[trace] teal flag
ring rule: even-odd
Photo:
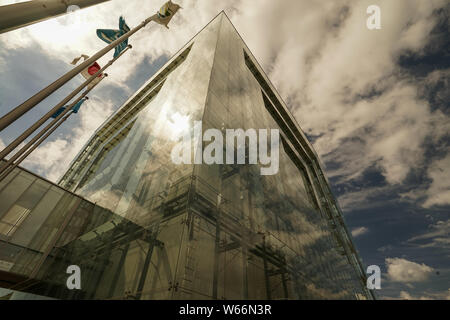
[[[72,107],[73,113],[78,113],[79,110],[81,106],[87,99],[86,98],[82,98],[77,104]],[[68,106],[63,106],[65,107],[58,108],[60,109],[51,116],[51,117],[56,119],[59,115],[63,113],[64,111]]]
[[[98,37],[102,40],[109,44],[116,40],[122,36],[129,31],[130,31],[130,29],[127,25],[123,17],[119,17],[119,30],[105,29],[97,29],[96,32]],[[128,39],[126,39],[126,40],[122,42],[117,46],[115,48],[114,58],[116,57],[127,47],[128,43]]]

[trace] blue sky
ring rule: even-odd
[[[376,264],[381,267],[383,278],[379,297],[401,299],[450,299],[450,190],[449,25],[448,19],[450,8],[447,1],[434,0],[362,1],[339,0],[335,1],[262,0],[257,3],[249,0],[213,1],[209,0],[179,1],[184,9],[171,23],[170,30],[152,24],[131,38],[133,49],[107,71],[110,76],[97,87],[79,114],[70,118],[52,137],[29,157],[23,165],[55,182],[95,129],[178,50],[186,42],[223,8],[226,12],[284,99],[313,144],[325,165],[333,190],[342,206],[349,229],[353,231],[355,243],[366,265]],[[71,60],[83,53],[91,55],[105,45],[95,35],[96,28],[117,28],[118,16],[123,15],[131,28],[157,10],[163,1],[132,0],[126,1],[113,0],[69,15],[0,35],[0,117],[69,70]],[[7,144],[34,120],[47,111],[81,83],[82,78],[75,78],[10,127],[0,133],[0,146]],[[372,4],[380,5],[382,29],[369,31],[366,27],[366,7]],[[103,65],[112,55],[107,55],[98,62]],[[15,1],[0,0],[0,6]]]

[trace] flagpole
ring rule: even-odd
[[[24,154],[15,162],[11,164],[10,160],[6,163],[4,167],[1,168],[0,172],[0,181],[1,181],[5,178],[22,162],[44,141],[64,122],[68,119],[73,112],[73,111],[63,117],[59,123],[58,123],[52,128],[43,136]],[[9,162],[9,167],[8,165]],[[2,169],[7,169],[5,170]]]
[[[0,168],[0,181],[8,175],[19,163],[24,160],[18,160],[15,164],[14,162],[17,158],[26,152],[30,147],[34,150],[36,145],[35,142],[45,134],[49,129],[52,133],[56,128],[52,128],[56,123],[59,128],[61,123],[57,124],[60,119],[66,115],[66,117],[70,116],[73,112],[72,113],[72,108],[85,97],[87,96],[88,92],[101,82],[103,78],[91,88],[87,90],[79,97],[72,103],[59,115],[43,129],[31,140],[14,155],[14,156],[7,160],[3,167]],[[39,144],[43,142],[39,139]],[[12,170],[8,169],[12,167]]]
[[[105,76],[101,78],[99,82],[95,83],[92,87],[88,89],[73,102],[67,108],[42,130],[10,159],[7,160],[4,166],[0,168],[0,182],[15,168],[32,152],[44,141],[65,121],[73,114],[72,108],[79,102],[84,98],[88,99],[87,94],[99,84],[107,75],[105,72]],[[22,157],[14,163],[15,160],[22,155]],[[128,48],[123,51],[124,53]],[[27,152],[24,154],[25,150]]]
[[[99,82],[95,83],[92,87],[89,88],[72,103],[59,115],[37,134],[23,147],[19,151],[14,154],[14,156],[8,159],[4,166],[0,168],[0,181],[3,179],[19,164],[40,144],[45,140],[41,138],[49,129],[52,133],[56,128],[52,129],[55,124],[58,128],[61,125],[63,121],[58,124],[58,121],[64,117],[67,114],[71,115],[72,108],[82,99],[87,96],[87,94],[99,84],[104,78],[101,78]],[[102,68],[93,75],[87,80],[84,82],[87,83],[92,82],[95,78],[111,65],[127,51],[133,47],[129,44],[117,57],[111,60]],[[60,109],[67,101],[67,97],[52,109],[53,113],[52,115]],[[13,162],[20,156],[25,153],[26,152],[26,156],[24,156],[15,163]],[[41,139],[38,143],[38,145],[32,146],[40,137]],[[31,151],[27,153],[26,151],[31,147]],[[51,134],[47,134],[46,137],[47,137]]]
[[[0,181],[2,180],[33,151],[58,127],[73,113],[72,108],[103,80],[105,78],[101,78],[100,81],[95,84],[90,88],[89,88],[72,103],[59,115],[35,136],[11,158],[7,160],[4,166],[0,168]],[[88,84],[91,82],[118,59],[127,51],[133,47],[129,44],[117,57],[109,61],[104,67],[99,70],[82,84]],[[50,111],[54,111],[52,115],[60,109],[69,100],[67,97]],[[25,152],[27,153],[23,156],[15,163],[14,162],[17,158],[24,154]],[[67,113],[68,115],[64,120],[58,123]],[[45,139],[41,137],[45,134]],[[35,145],[35,142],[40,138],[40,139]],[[31,147],[28,153],[26,151]],[[56,125],[57,127],[51,128]],[[48,135],[46,132],[50,132]]]
[[[17,138],[12,142],[4,149],[0,153],[0,161],[6,157],[10,153],[22,142],[28,137],[50,118],[55,113],[75,96],[85,87],[94,80],[99,75],[111,65],[118,59],[128,50],[132,47],[129,44],[128,47],[121,52],[118,56],[109,61],[106,65],[85,81],[58,104],[49,111],[39,120],[26,130]],[[49,129],[53,123],[52,121],[49,125],[47,125],[43,131],[45,131]],[[66,109],[61,116],[68,112]],[[0,173],[2,172],[0,168]],[[90,91],[88,88],[88,92]]]
[[[65,1],[57,0],[35,0],[33,1],[29,1],[0,6],[0,16],[2,17],[0,21],[0,34],[43,21],[72,12],[71,7],[75,9],[81,9],[105,2],[110,0],[63,0]]]
[[[153,15],[142,22],[136,27],[123,35],[102,49],[79,65],[74,68],[39,92],[12,110],[0,119],[0,132],[4,129],[34,107],[43,100],[66,83],[83,70],[89,66],[125,40],[155,19],[156,15]],[[50,117],[48,112],[46,116]],[[4,156],[0,156],[1,160]],[[43,123],[41,122],[39,126]]]

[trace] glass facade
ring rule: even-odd
[[[30,181],[20,175],[3,181],[0,196],[9,204],[0,208],[0,234],[19,243],[22,249],[12,248],[0,259],[12,264],[8,271],[25,278],[9,288],[42,296],[65,299],[371,299],[373,294],[365,288],[365,274],[345,225],[338,205],[330,190],[317,156],[293,117],[225,14],[220,13],[100,127],[74,160],[59,184],[69,192],[40,180]],[[273,175],[260,175],[261,164],[206,164],[195,161],[191,164],[175,164],[171,157],[172,150],[188,135],[195,133],[195,121],[201,121],[203,131],[212,128],[224,132],[228,129],[280,129],[279,172]],[[65,287],[67,265],[79,265],[82,273],[82,290],[70,290]],[[195,160],[207,144],[199,140],[190,147]],[[51,214],[62,201],[55,190],[67,198],[64,203],[64,213],[51,218]],[[24,236],[27,223],[42,238]],[[54,229],[47,227],[48,221],[61,227]],[[19,250],[34,250],[20,256]],[[18,256],[28,257],[25,263]],[[16,259],[6,259],[12,253]],[[1,242],[7,247],[11,241]]]
[[[96,230],[100,230],[113,221],[118,225],[126,224],[125,220],[109,211],[27,171],[16,167],[0,184],[0,298],[5,297],[21,299],[42,299],[59,296],[47,292],[54,285],[60,288],[59,278],[67,276],[66,269],[71,263],[72,256],[67,259],[68,254],[73,246],[81,241],[86,241],[86,236]]]

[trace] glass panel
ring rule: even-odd
[[[63,191],[60,189],[52,186],[46,193],[35,208],[31,212],[28,217],[20,226],[9,241],[17,244],[23,246],[27,246],[30,244],[31,240],[35,234],[39,231],[42,226],[44,222],[51,213],[54,208],[63,195]]]
[[[15,231],[26,218],[31,211],[39,201],[42,197],[47,189],[49,188],[49,184],[40,180],[36,180],[22,195],[14,204],[3,216],[1,220],[4,224],[8,224],[11,228],[0,228],[0,233],[1,233],[9,237],[12,236]]]
[[[1,202],[0,211],[0,220],[6,211],[7,212],[10,208],[17,200],[22,194],[32,183],[36,179],[32,175],[22,172],[14,178],[1,192],[0,197],[0,204]]]

